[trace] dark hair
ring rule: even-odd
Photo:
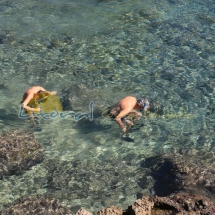
[[[145,102],[149,100],[148,99],[147,97],[142,97],[142,98],[137,100],[138,105],[143,106],[144,106]]]

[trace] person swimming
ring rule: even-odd
[[[50,92],[43,88],[44,87],[38,86],[32,86],[32,87],[25,91],[25,93],[24,93],[22,101],[21,100],[22,108],[23,108],[27,111],[33,111],[38,112],[40,111],[40,107],[39,106],[34,108],[33,108],[29,106],[28,105],[31,100],[31,99],[36,98],[34,99],[38,98],[39,99],[39,98],[38,94],[42,92],[45,92],[49,94],[54,95],[58,92],[56,91],[54,91]],[[40,101],[38,99],[38,103],[42,101],[40,98]]]
[[[126,133],[127,129],[132,128],[130,127],[134,125],[134,121],[135,122],[141,118],[142,114],[141,112],[145,111],[145,110],[149,109],[149,102],[148,98],[144,97],[140,99],[136,99],[135,97],[131,96],[127,96],[122,99],[115,105],[109,109],[107,113],[110,118],[115,119],[116,123],[117,122],[121,129],[123,133]],[[130,117],[129,118],[128,120],[126,116]],[[131,121],[130,119],[131,117]]]

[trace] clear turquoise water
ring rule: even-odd
[[[22,196],[50,192],[75,212],[78,208],[83,207],[90,211],[95,212],[104,207],[112,205],[121,206],[125,208],[137,198],[138,194],[147,195],[153,195],[153,181],[150,177],[149,170],[140,167],[140,162],[149,157],[161,153],[180,148],[214,153],[214,98],[215,76],[214,66],[215,60],[214,44],[215,38],[215,7],[213,1],[159,1],[155,0],[151,1],[129,0],[119,1],[109,0],[99,2],[95,0],[84,1],[56,1],[0,1],[0,71],[1,75],[0,84],[0,127],[2,132],[18,128],[31,130],[45,149],[45,159],[43,163],[33,167],[20,176],[12,176],[0,181],[0,209]],[[47,121],[40,121],[41,131],[37,131],[26,121],[17,118],[19,103],[25,90],[32,85],[41,85],[49,90],[57,90],[61,99],[69,87],[78,85],[84,88],[81,95],[78,90],[69,93],[76,105],[84,111],[88,110],[88,103],[85,97],[94,102],[98,109],[113,104],[126,95],[146,95],[153,99],[158,107],[164,106],[162,115],[152,112],[143,117],[144,126],[130,134],[134,141],[129,143],[121,139],[119,127],[108,119],[97,115],[92,122],[84,120],[77,123],[71,118],[63,120],[58,119]],[[139,180],[145,180],[145,188],[139,185]],[[214,194],[209,194],[212,199]]]

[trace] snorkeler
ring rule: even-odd
[[[29,106],[28,105],[31,100],[31,99],[35,98],[38,94],[39,93],[44,92],[48,93],[52,95],[54,95],[58,92],[55,91],[49,92],[42,87],[40,86],[33,86],[30,88],[24,93],[23,98],[21,104],[22,102],[22,108],[23,108],[28,111],[28,110],[31,111],[38,111],[36,112],[40,111],[40,107],[32,108]]]
[[[140,119],[142,115],[141,111],[142,112],[148,109],[149,107],[149,102],[147,98],[142,98],[137,100],[135,97],[131,96],[127,96],[119,101],[116,105],[108,111],[108,115],[112,118],[116,120],[116,121],[120,127],[123,133],[126,133],[127,129],[134,125],[134,122]],[[128,116],[133,120],[131,121],[123,117]]]

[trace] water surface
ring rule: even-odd
[[[111,205],[121,206],[125,208],[141,195],[154,195],[153,182],[148,169],[141,167],[140,162],[151,156],[180,148],[201,151],[214,151],[214,118],[215,54],[214,50],[215,32],[215,20],[214,11],[215,7],[213,1],[166,0],[161,2],[156,0],[150,1],[131,0],[117,1],[112,0],[100,1],[93,0],[87,1],[71,1],[65,0],[35,1],[0,1],[0,47],[1,68],[0,91],[0,127],[2,132],[17,128],[26,129],[32,132],[45,149],[45,159],[43,163],[33,167],[20,176],[11,176],[0,182],[1,191],[0,196],[0,208],[22,196],[50,192],[62,201],[74,212],[81,207],[94,212]],[[57,90],[61,99],[67,92],[79,106],[75,108],[87,111],[89,103],[85,102],[84,95],[89,95],[90,99],[95,102],[95,108],[106,107],[116,102],[126,95],[140,96],[145,95],[151,98],[155,105],[155,110],[145,114],[141,122],[145,125],[130,134],[131,142],[121,139],[119,127],[109,119],[96,115],[93,121],[85,120],[76,123],[72,118],[44,121],[40,120],[40,130],[34,129],[28,120],[21,120],[17,116],[23,92],[32,85],[40,85],[49,90]],[[82,95],[76,96],[79,92],[78,88],[72,92],[67,90],[72,86],[80,86],[84,89]],[[214,194],[207,194],[213,199]]]

